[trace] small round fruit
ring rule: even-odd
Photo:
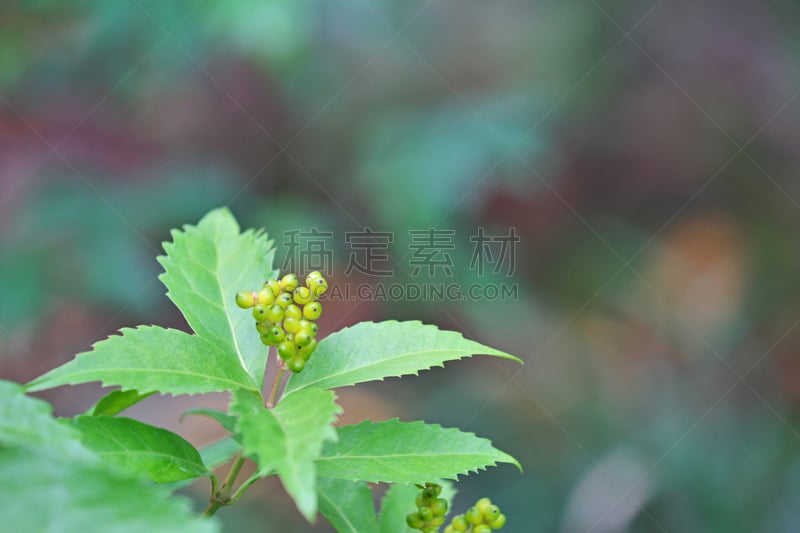
[[[295,333],[294,341],[299,347],[303,347],[307,346],[314,340],[312,336],[305,330],[300,330]]]
[[[293,272],[282,277],[280,281],[280,285],[281,289],[287,292],[291,292],[295,290],[298,286],[299,282],[297,276]]]
[[[268,333],[269,331],[273,326],[270,322],[266,321],[259,321],[261,322],[256,322],[256,328],[259,333],[263,335]]]
[[[296,334],[301,329],[300,325],[300,321],[296,318],[288,317],[284,316],[283,325],[284,329],[289,333]]]
[[[267,346],[271,346],[276,344],[270,340],[269,335],[265,334],[260,334],[260,339],[263,344]]]
[[[252,291],[241,291],[236,294],[236,304],[241,308],[245,309],[253,307],[254,303],[254,297]]]
[[[327,281],[323,278],[318,278],[313,281],[312,285],[311,290],[314,295],[318,297],[324,294],[328,289],[328,285]]]
[[[284,310],[279,304],[275,304],[267,309],[266,317],[265,319],[271,323],[276,324],[282,321],[284,316]]]
[[[278,344],[277,352],[279,357],[284,360],[289,360],[293,358],[296,354],[296,348],[294,343],[288,340],[284,340]]]
[[[499,508],[495,505],[489,505],[484,508],[482,512],[485,519],[487,523],[492,521],[498,517],[501,513]]]
[[[438,532],[438,528],[445,522],[445,516],[435,516],[427,522],[427,525],[431,527],[433,532]]]
[[[480,499],[475,503],[475,507],[483,514],[485,514],[487,510],[492,504],[491,500],[485,497]]]
[[[308,320],[314,320],[318,319],[321,315],[322,311],[322,305],[318,302],[311,302],[304,306],[303,311],[303,316]]]
[[[424,527],[424,521],[418,513],[411,513],[406,516],[406,521],[407,525],[413,529],[420,529]]]
[[[444,533],[455,533],[456,530],[453,528],[452,524],[445,527]]]
[[[269,288],[265,287],[260,290],[257,294],[258,305],[259,304],[266,306],[271,305],[274,301],[274,295]]]
[[[443,516],[447,513],[448,507],[448,501],[442,498],[438,498],[431,503],[430,507],[433,512],[435,516]]]
[[[307,345],[298,347],[298,353],[307,361],[316,348],[317,344],[316,340],[312,339],[312,341]]]
[[[427,522],[429,520],[434,516],[433,512],[430,507],[426,506],[424,506],[419,508],[418,514],[423,520]]]
[[[475,507],[471,507],[466,511],[465,515],[466,521],[470,524],[474,526],[480,524],[482,524],[483,520],[483,516],[479,509]]]
[[[280,284],[277,280],[273,279],[271,279],[266,282],[264,286],[267,288],[269,288],[272,292],[274,296],[278,296],[280,294],[281,290]]]
[[[283,329],[279,326],[272,326],[267,333],[267,335],[271,342],[276,345],[282,342],[285,338],[285,333]]]
[[[505,524],[506,522],[506,517],[505,515],[501,513],[495,519],[490,522],[489,523],[490,527],[495,530],[501,529]]]
[[[306,276],[306,280],[305,280],[307,288],[311,288],[315,279],[322,278],[323,278],[323,275],[318,271],[312,271]]]
[[[299,320],[303,318],[303,313],[299,306],[292,303],[285,308],[285,317],[295,318]]]
[[[255,305],[253,309],[252,313],[257,322],[262,322],[268,320],[269,313],[268,312],[268,308],[262,305]]]
[[[476,525],[473,529],[473,533],[491,533],[492,529],[489,525],[485,524],[478,524],[480,525]]]
[[[287,366],[292,372],[297,373],[301,372],[304,368],[305,364],[305,360],[301,357],[294,356],[288,361]]]
[[[455,531],[462,532],[467,531],[469,525],[464,515],[456,515],[453,519],[451,524]]]
[[[305,305],[312,301],[312,294],[308,288],[304,287],[298,287],[293,293],[293,298],[296,303],[300,305]]]
[[[277,296],[274,302],[282,308],[285,309],[292,303],[292,298],[291,293],[284,292]]]
[[[312,337],[316,337],[318,330],[318,326],[315,322],[304,319],[300,319],[300,326],[301,330],[307,330]]]

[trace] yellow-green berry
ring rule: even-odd
[[[284,360],[288,360],[294,357],[296,353],[296,348],[294,343],[288,340],[284,340],[278,344],[277,352],[279,357]]]
[[[469,524],[466,519],[464,515],[458,515],[453,518],[452,525],[455,531],[462,532],[467,531]]]
[[[263,335],[263,334],[267,334],[269,331],[273,326],[269,321],[259,321],[261,322],[256,322],[256,328],[259,333]]]
[[[272,324],[276,324],[282,321],[284,316],[284,310],[279,304],[274,304],[267,309],[266,320],[272,323]]]
[[[328,285],[327,281],[323,278],[318,278],[313,281],[310,291],[317,297],[322,295],[328,290]]]
[[[300,321],[296,318],[288,317],[285,316],[283,322],[283,326],[286,332],[290,333],[295,334],[301,329],[300,325]]]
[[[487,509],[492,505],[492,503],[490,499],[486,497],[480,499],[475,503],[475,507],[483,514],[485,514]]]
[[[316,348],[317,344],[316,340],[312,339],[308,345],[304,346],[298,346],[297,353],[302,356],[306,360],[308,360],[313,352]]]
[[[262,305],[257,305],[253,307],[252,315],[258,323],[259,322],[267,321],[269,315],[268,308]]]
[[[489,525],[485,524],[478,524],[480,525],[476,525],[473,529],[473,533],[491,533],[492,529]]]
[[[252,291],[241,291],[236,294],[236,304],[241,308],[245,309],[253,307],[254,303],[254,297]]]
[[[316,323],[305,319],[300,319],[300,326],[301,330],[307,330],[313,338],[316,336],[318,331],[318,327]]]
[[[427,524],[429,527],[433,528],[433,531],[438,531],[438,527],[444,524],[445,520],[445,516],[441,515],[443,516],[435,516],[428,521]]]
[[[278,305],[285,310],[292,302],[292,298],[291,293],[283,292],[276,297],[275,302]]]
[[[293,298],[296,303],[300,305],[305,305],[312,301],[312,295],[309,289],[305,287],[299,287],[293,291]]]
[[[257,303],[266,306],[271,305],[274,301],[274,295],[269,288],[262,288],[257,294]]]
[[[295,333],[294,340],[298,347],[308,346],[314,339],[308,332],[304,330],[300,330]]]
[[[506,517],[505,515],[501,513],[489,523],[489,524],[491,528],[496,530],[500,529],[505,525],[506,521]]]
[[[483,520],[483,516],[479,509],[475,507],[470,507],[465,514],[465,517],[468,523],[474,526],[480,524],[482,524]]]
[[[285,317],[295,318],[299,320],[303,318],[303,314],[301,308],[293,303],[285,307]]]
[[[273,279],[269,279],[265,284],[265,287],[270,289],[275,297],[276,297],[280,294],[281,290],[280,284],[277,280]]]
[[[438,498],[431,503],[430,507],[433,512],[435,516],[443,516],[447,513],[448,507],[448,501],[442,498]]]
[[[301,372],[304,368],[305,364],[305,360],[300,357],[294,356],[287,362],[287,366],[292,372],[297,373]]]
[[[297,276],[293,272],[282,277],[280,281],[280,286],[283,291],[290,292],[294,291],[298,286],[299,282]]]
[[[487,523],[492,521],[500,515],[500,509],[495,505],[490,504],[483,509],[482,513]]]
[[[283,329],[279,326],[272,326],[267,333],[267,336],[271,343],[276,345],[282,342],[285,338],[285,333]]]
[[[303,316],[308,320],[317,320],[321,316],[322,310],[322,305],[318,302],[311,302],[303,307]]]
[[[319,278],[323,278],[323,275],[318,271],[312,271],[306,276],[306,280],[305,280],[307,288],[311,288],[314,280]]]
[[[424,526],[424,519],[420,517],[419,513],[411,513],[406,516],[406,521],[407,525],[413,529],[422,529]]]

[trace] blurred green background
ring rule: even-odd
[[[800,151],[800,38],[800,5],[793,1],[583,0],[377,2],[373,0],[99,1],[11,0],[0,5],[0,377],[24,382],[61,363],[123,326],[147,323],[186,327],[157,280],[157,256],[172,227],[195,222],[210,208],[228,204],[244,226],[265,226],[284,255],[285,231],[332,231],[333,277],[338,285],[436,282],[517,286],[517,301],[335,301],[327,304],[321,332],[368,319],[420,318],[523,357],[524,367],[477,358],[408,378],[340,391],[348,422],[399,415],[477,431],[520,459],[525,474],[505,466],[461,480],[456,508],[462,510],[486,493],[502,506],[512,532],[791,532],[800,525],[800,239]],[[229,531],[330,531],[325,524],[305,525],[274,482],[263,481],[238,505],[219,514]],[[345,273],[350,250],[342,235],[365,228],[394,232],[392,279]],[[408,230],[432,228],[453,230],[452,275],[412,276]],[[212,423],[178,420],[181,410],[197,399],[152,397],[131,412],[140,419],[176,430],[199,445],[218,437]],[[469,270],[472,248],[468,238],[481,227],[494,234],[519,233],[513,274]],[[43,394],[63,416],[83,411],[102,393],[98,387],[77,387]],[[187,492],[202,504],[208,488],[199,483]],[[201,400],[224,406],[223,396]]]

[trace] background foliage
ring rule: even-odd
[[[171,227],[197,220],[208,208],[227,203],[245,226],[265,226],[278,242],[286,230],[315,227],[340,233],[365,227],[396,232],[397,281],[407,279],[407,229],[452,228],[462,237],[452,255],[464,267],[472,253],[466,238],[479,226],[503,232],[513,225],[522,236],[513,280],[522,288],[519,302],[330,302],[320,328],[326,333],[364,319],[413,318],[441,325],[526,359],[519,372],[485,360],[459,363],[412,378],[342,390],[347,423],[400,415],[480,432],[523,462],[525,475],[499,468],[461,482],[456,509],[487,492],[504,508],[512,531],[603,531],[790,531],[800,503],[798,317],[798,151],[798,5],[787,1],[751,3],[668,1],[395,2],[247,1],[237,2],[125,0],[121,2],[18,0],[0,6],[0,377],[26,382],[123,326],[152,322],[188,330],[156,281],[162,269],[154,260]],[[306,529],[302,520],[264,484],[257,484],[235,512],[219,514],[230,531]],[[196,444],[214,441],[216,426],[198,416],[179,423],[180,398],[151,397],[129,415],[177,431]],[[43,394],[62,415],[84,412],[101,394],[97,387],[82,386]],[[334,276],[344,283],[348,249],[335,240]],[[461,284],[475,281],[462,267],[455,275]],[[209,395],[208,407],[224,406],[224,398]],[[206,486],[185,489],[202,500]]]

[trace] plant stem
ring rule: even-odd
[[[214,515],[219,508],[231,503],[231,495],[233,491],[233,486],[245,462],[245,458],[240,453],[234,462],[225,480],[221,486],[219,491],[212,494],[208,505],[203,514],[203,516],[209,517]]]
[[[286,369],[284,362],[278,357],[278,368],[267,403],[266,402],[266,407],[271,409],[274,406],[279,386]]]

